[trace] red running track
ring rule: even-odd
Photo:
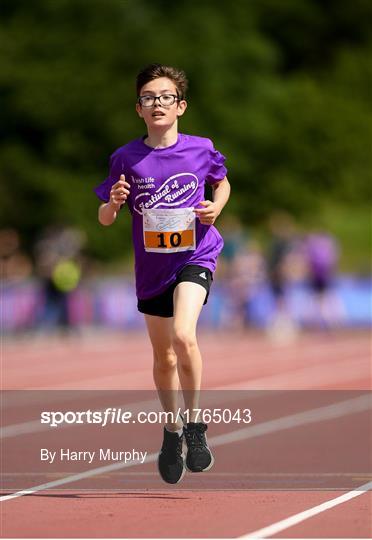
[[[278,522],[315,508],[348,492],[344,490],[235,490],[231,477],[226,482],[226,490],[198,490],[197,485],[191,490],[174,489],[165,485],[161,488],[98,490],[89,493],[77,490],[73,483],[59,490],[39,490],[32,494],[3,500],[1,507],[2,537],[106,537],[189,537],[222,538],[242,536],[273,526],[268,536],[263,532],[262,537],[318,537],[371,538],[371,495],[367,492],[358,492],[358,496],[335,505],[315,510],[315,515],[302,515],[303,519],[297,525],[293,519],[283,530]],[[284,390],[322,389],[368,390],[370,386],[370,336],[364,332],[325,333],[305,334],[286,344],[271,343],[261,334],[201,335],[199,340],[204,359],[204,388]],[[147,336],[104,334],[89,337],[39,338],[5,343],[3,348],[2,379],[3,388],[15,390],[34,389],[152,389],[151,352]],[[265,435],[252,440],[252,446],[265,448]],[[31,436],[19,434],[15,439],[21,446]],[[156,465],[150,462],[147,468],[150,480]],[[15,422],[9,417],[2,420],[7,427]],[[221,443],[220,450],[228,454],[228,445]],[[361,476],[359,485],[365,484],[370,478]],[[353,416],[341,418],[346,424]],[[339,441],[340,454],[343,441]]]

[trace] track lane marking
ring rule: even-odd
[[[302,425],[309,424],[320,421],[324,421],[367,410],[371,408],[371,400],[369,395],[365,395],[357,398],[347,400],[330,405],[321,407],[282,417],[245,428],[233,431],[227,434],[212,437],[209,441],[210,446],[218,446],[261,436]],[[137,461],[132,461],[125,463],[118,463],[96,468],[37,486],[0,497],[0,502],[2,502],[48,489],[71,483],[94,476],[128,467],[134,465],[138,465]],[[146,457],[146,463],[157,461],[158,453],[153,453]]]
[[[324,383],[326,382],[324,375],[324,366],[319,366],[319,370],[313,367],[290,371],[288,371],[285,375],[281,374],[238,382],[212,388],[206,388],[205,391],[245,390],[249,391],[268,390],[274,390],[279,391],[284,389],[278,390],[274,387],[279,383],[291,381],[298,385],[299,379],[306,380],[312,377],[318,372],[319,379]],[[35,420],[0,427],[0,440],[6,438],[26,434],[39,432],[47,430],[49,426],[41,424],[39,420]],[[353,377],[350,377],[350,366],[349,362],[342,362],[342,366],[338,366],[346,368],[344,372],[338,370],[329,374],[332,376],[332,383],[336,379],[338,383],[354,380],[359,380],[361,374],[353,372]],[[142,409],[137,408],[141,403],[131,403],[127,404],[114,405],[117,408],[128,408],[134,412]],[[143,402],[142,407],[158,407],[158,400],[148,400]],[[60,428],[72,427],[63,424]],[[65,389],[65,391],[70,391],[70,389]],[[26,391],[35,389],[26,389]],[[95,390],[86,390],[90,392]],[[366,390],[359,390],[362,392]]]
[[[250,533],[238,537],[243,539],[253,538],[262,539],[270,537],[279,533],[312,517],[361,495],[371,490],[372,490],[372,481],[371,481],[355,489],[335,498],[284,519]]]
[[[351,354],[355,355],[355,343],[348,340],[348,341],[339,345],[339,349],[343,355],[347,354]],[[315,354],[316,356],[323,355],[327,355],[329,348],[332,348],[332,342],[324,342],[316,346]],[[269,361],[275,359],[280,351],[281,353],[283,348],[277,349],[279,350],[273,349],[264,353],[262,360]],[[71,383],[75,386],[85,382],[86,380],[84,380],[67,382],[62,385],[54,386],[50,387],[49,385],[40,387],[32,387],[32,389],[55,389]],[[286,351],[286,355],[296,358],[298,354],[296,350],[291,349]],[[24,374],[24,365],[13,370],[11,370],[14,377],[14,373]],[[307,354],[312,357],[314,354],[314,346],[308,353],[306,347],[303,352],[306,358]],[[143,374],[149,371],[145,365],[140,371]],[[89,379],[88,382],[92,383],[96,380],[101,381],[100,376],[95,379]],[[141,353],[141,359],[147,357],[147,354],[142,356]],[[321,361],[320,361],[313,365],[321,365]],[[65,349],[61,349],[60,353],[62,354]],[[36,354],[40,357],[40,351]],[[89,350],[83,352],[88,354]],[[331,367],[335,367],[333,363]],[[349,352],[348,348],[352,349]],[[357,354],[363,354],[361,352]]]
[[[296,384],[296,390],[308,390],[309,380],[311,381],[313,391],[315,385],[321,384],[324,385],[330,382],[338,384],[355,380],[366,377],[368,374],[365,370],[367,363],[364,358],[353,359],[353,372],[350,374],[350,359],[338,363],[333,365],[328,378],[326,377],[324,365],[320,364],[310,366],[306,366],[302,368],[289,370],[279,374],[265,376],[250,380],[236,382],[216,388],[216,390],[278,390],[277,386],[281,385],[279,390],[292,390],[292,388],[288,388],[288,381],[291,385]],[[302,389],[299,384],[305,385]],[[323,389],[317,386],[316,390]]]

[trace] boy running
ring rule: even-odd
[[[167,423],[164,429],[164,438],[158,461],[159,472],[165,482],[173,484],[181,480],[185,472],[182,448],[184,436],[187,444],[186,468],[194,473],[210,469],[213,464],[213,457],[207,445],[205,433],[208,425],[195,421],[201,383],[202,361],[196,337],[196,326],[202,307],[207,301],[217,258],[223,246],[223,239],[213,225],[229,198],[230,186],[226,176],[225,157],[216,150],[209,139],[178,133],[178,118],[183,115],[187,107],[185,96],[188,81],[182,70],[158,64],[151,64],[137,75],[137,98],[136,110],[147,126],[147,135],[122,146],[111,155],[109,177],[94,190],[103,202],[99,209],[99,223],[110,226],[115,220],[121,207],[126,203],[132,217],[132,233],[135,257],[136,292],[138,300],[138,310],[144,314],[153,352],[153,374],[160,401],[165,411],[173,413],[175,421]],[[179,383],[183,391],[187,421],[185,425],[176,416]],[[212,186],[213,201],[204,200],[205,182]]]

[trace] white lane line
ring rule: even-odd
[[[371,402],[369,394],[355,398],[347,400],[334,404],[290,415],[231,432],[227,434],[216,436],[209,439],[210,446],[218,446],[247,439],[254,438],[285,429],[289,429],[298,426],[331,419],[367,410],[371,408]],[[61,479],[50,482],[11,494],[0,497],[0,501],[10,500],[25,495],[71,483],[100,474],[122,469],[134,465],[138,465],[138,462],[132,461],[125,463],[117,463],[110,465],[93,469]],[[146,459],[146,463],[152,462],[157,459],[157,453],[152,453]]]
[[[300,389],[298,384],[303,383],[306,389],[308,381],[317,378],[317,382],[324,384],[328,383],[324,374],[324,365],[319,366],[313,366],[288,372],[284,375],[280,373],[276,375],[258,378],[206,389],[206,392],[217,390],[248,390],[274,390],[278,391],[278,385],[281,390],[289,389],[288,384],[296,384],[296,390]],[[19,423],[0,427],[0,439],[26,434],[44,431],[50,428],[49,426],[41,424],[39,420]],[[359,364],[353,364],[353,372],[350,377],[350,362],[348,361],[337,365],[338,370],[330,372],[332,382],[340,383],[345,382],[351,382],[351,380],[358,380],[365,375],[364,370],[364,361],[359,358]],[[114,405],[117,409],[121,408],[127,410],[137,411],[146,410],[138,408],[139,403],[131,403],[126,405]],[[158,407],[158,401],[145,401],[141,403],[143,407]],[[69,427],[64,425],[59,428]],[[66,393],[71,389],[65,389]]]
[[[310,473],[290,473],[286,472],[264,473],[238,472],[220,472],[208,471],[208,478],[213,477],[225,477],[238,478],[245,477],[255,479],[270,479],[270,480],[278,478],[287,479],[297,478],[305,479],[303,480],[316,478],[325,479],[329,478],[331,479],[338,478],[342,479],[347,478],[357,479],[361,481],[372,481],[372,474],[369,472],[363,472],[359,471],[355,472],[338,472],[332,473],[328,472]],[[117,473],[117,476],[123,475],[124,476],[154,476],[158,477],[160,473],[153,471],[148,471],[142,472],[138,471],[132,472]],[[56,478],[61,477],[69,472],[65,471],[66,472],[54,473],[50,473],[34,472],[30,473],[34,477],[38,476]],[[2,476],[18,477],[22,477],[26,474],[23,472],[10,472],[8,473],[3,473]],[[292,489],[298,490],[298,487]],[[321,491],[324,491],[323,486]]]
[[[285,372],[250,380],[242,381],[222,386],[217,390],[292,390],[295,384],[295,390],[309,390],[309,381],[311,381],[312,389],[321,390],[330,383],[333,385],[339,385],[343,383],[349,383],[363,379],[369,379],[369,362],[365,357],[355,358],[352,359],[353,365],[353,369],[350,373],[350,359],[335,364],[329,372],[325,372],[324,365],[317,364],[312,366],[308,366],[298,369],[289,370]]]
[[[305,425],[319,421],[325,421],[341,417],[345,415],[366,411],[372,408],[372,402],[370,394],[325,406],[282,417],[254,425],[249,425],[245,428],[221,435],[215,436],[210,442],[216,446],[222,444],[226,444],[265,435],[279,431]]]
[[[108,336],[97,337],[94,333],[85,340],[84,337],[73,340],[57,338],[49,341],[44,336],[40,336],[40,339],[34,339],[26,338],[23,342],[20,337],[15,341],[3,339],[3,348],[5,353],[22,354],[26,355],[35,353],[39,359],[40,355],[45,353],[49,355],[51,351],[54,353],[66,354],[66,349],[75,350],[77,345],[80,352],[85,352],[90,353],[99,350],[99,352],[104,351],[111,355],[115,353],[122,355],[123,351],[122,347],[123,343],[137,351],[139,342],[151,353],[151,345],[146,335],[141,332],[137,337],[132,336],[129,334],[120,334],[115,341],[111,341]],[[291,344],[293,346],[303,345],[307,347],[309,343],[313,346],[314,337],[317,341],[317,347],[321,350],[328,348],[332,349],[336,342],[324,333],[314,333],[312,337],[299,334],[299,339]],[[264,348],[268,345],[272,348],[278,350],[282,350],[283,346],[268,341],[262,341],[262,336],[250,336],[245,338],[241,346],[246,351],[246,343],[250,346]],[[365,344],[369,343],[369,338],[367,333],[357,336],[337,336],[337,344],[341,344],[341,347],[349,346],[353,348],[356,343],[360,343],[362,339]],[[203,332],[199,337],[200,344],[204,347],[215,347],[218,351],[219,347],[216,344],[214,333],[209,336]],[[221,332],[223,340],[231,343],[238,348],[237,342],[243,341],[241,334],[225,333]]]
[[[91,379],[85,379],[77,381],[68,381],[65,383],[58,385],[50,385],[28,388],[21,388],[16,390],[43,389],[49,390],[60,389],[65,389],[66,385],[69,385],[69,390],[71,385],[80,390],[81,389],[81,385],[86,383],[91,384],[97,382],[97,390],[102,382],[102,377],[99,377]],[[326,342],[312,347],[310,351],[304,343],[305,348],[301,353],[304,361],[308,356],[312,360],[314,356],[318,358],[320,354],[326,356],[330,349],[333,349],[334,343],[330,342]],[[353,359],[356,353],[355,348],[357,344],[349,341],[347,342],[338,342],[338,349],[343,357],[347,354],[353,354]],[[274,359],[277,359],[278,353],[284,352],[280,346],[280,350],[272,349],[259,354],[261,360],[260,365]],[[298,350],[291,348],[290,350],[286,350],[286,357],[296,359],[298,356]],[[17,368],[10,368],[13,376],[16,376],[18,372],[21,376],[24,372],[24,367]],[[148,358],[148,354],[141,352],[136,354],[136,360],[139,356],[142,360]],[[66,354],[66,349],[62,349],[58,352],[53,351],[53,354],[61,354],[61,357]],[[148,373],[148,368],[144,366],[139,373]],[[247,353],[246,345],[241,348],[246,355]],[[317,365],[324,368],[323,364],[318,360]],[[221,355],[220,351],[216,351],[217,357],[218,359]],[[111,377],[111,376],[106,377],[108,383]],[[333,369],[339,362],[336,364],[331,364]],[[34,352],[39,356],[40,356],[40,352]],[[239,354],[240,348],[235,351]],[[91,352],[95,355],[95,350]],[[296,347],[300,346],[297,342]],[[366,358],[368,358],[368,354],[367,352]],[[42,371],[45,371],[44,366]],[[335,373],[334,369],[331,370]]]
[[[313,378],[312,387],[319,384],[323,387],[330,382],[334,384],[348,383],[369,377],[369,360],[368,355],[356,355],[355,350],[352,358],[353,364],[353,370],[350,374],[350,358],[340,359],[332,365],[331,369],[325,372],[324,365],[321,361],[295,369],[286,367],[285,373],[280,372],[273,375],[235,382],[221,387],[221,389],[278,389],[292,389],[289,385],[288,376],[292,377],[289,384],[296,384],[296,390],[309,389],[309,378]],[[26,388],[14,388],[18,391],[37,390],[51,391],[56,390],[108,390],[112,388],[102,388],[103,385],[115,382],[115,387],[111,390],[130,389],[116,386],[121,374],[117,374],[103,377],[102,376],[89,379],[82,379],[75,381],[67,381],[63,383],[43,386],[33,386]],[[148,372],[147,367],[126,375],[126,383],[140,376],[145,377]],[[277,353],[270,353],[261,357],[262,365],[277,358]],[[319,355],[318,351],[311,350],[307,356]],[[299,355],[295,351],[291,353],[294,359]],[[20,374],[25,371],[20,369]]]
[[[346,493],[342,495],[316,506],[291,516],[266,527],[260,529],[248,534],[238,537],[246,539],[251,538],[262,539],[267,538],[279,533],[312,517],[361,495],[372,489],[372,482],[368,482],[354,490]]]
[[[40,423],[40,420],[33,420],[4,426],[0,426],[0,440],[28,434],[47,431],[51,429],[49,425]],[[158,410],[159,406],[158,398],[153,400],[145,400],[141,402],[136,402],[113,405],[118,410],[122,409],[131,411],[134,414],[141,411],[152,410]],[[216,390],[221,391],[233,389],[228,386],[214,389],[207,389],[205,398],[204,399],[204,405],[213,404],[215,400],[208,398],[208,393]],[[65,423],[58,426],[58,430],[76,427],[78,424],[67,424]],[[234,398],[227,401],[234,401]],[[106,409],[99,409],[102,412]],[[256,398],[260,396],[257,394]]]
[[[75,482],[98,475],[103,474],[135,465],[139,465],[137,461],[130,461],[126,463],[121,462],[89,470],[57,480],[49,482],[27,489],[19,491],[18,492],[0,497],[0,502],[3,502],[26,495],[29,495],[37,492]],[[156,461],[159,453],[153,453],[146,457],[146,463],[150,463]]]
[[[25,389],[26,391],[30,390],[51,391],[57,390],[59,391],[63,390],[65,391],[82,390],[81,385],[84,384],[83,390],[92,391],[96,391],[103,387],[105,391],[105,384],[114,382],[118,386],[120,379],[125,379],[125,384],[132,379],[136,379],[144,375],[147,377],[149,373],[148,367],[144,367],[142,370],[131,371],[127,374],[122,372],[107,376],[94,377],[94,378],[75,381],[69,381],[59,384],[53,384],[51,388],[43,386],[32,386]],[[117,392],[121,387],[117,387],[112,390]],[[69,388],[65,388],[67,384]]]

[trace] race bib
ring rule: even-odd
[[[190,250],[195,250],[196,245],[195,240],[195,216],[193,208],[180,208],[178,209],[161,209],[143,210],[143,226],[144,242],[145,252],[167,253],[180,252]]]

